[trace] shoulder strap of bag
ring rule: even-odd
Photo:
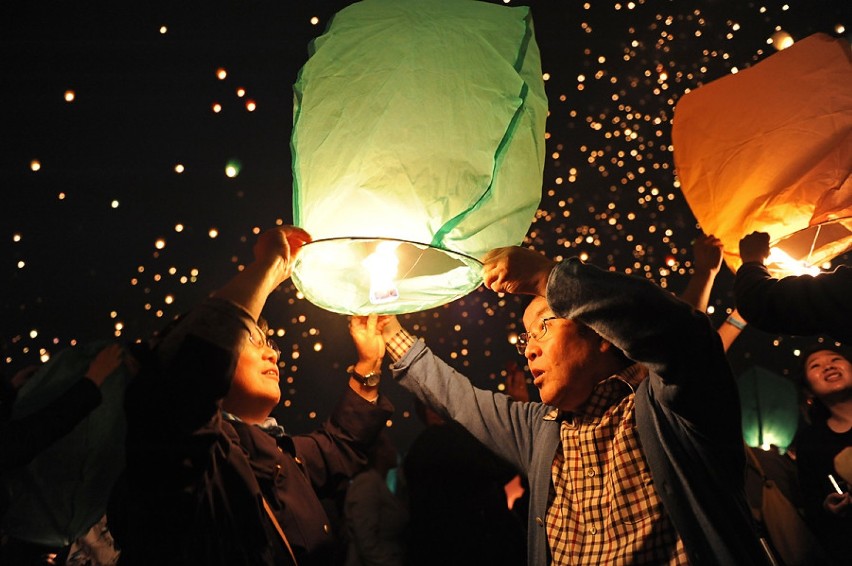
[[[761,545],[763,548],[765,555],[771,566],[780,566],[781,562],[778,556],[778,551],[774,547],[771,542],[765,526],[762,506],[755,511],[758,516],[756,517],[756,527],[759,532]],[[766,490],[766,483],[768,479],[757,458],[750,447],[744,443],[744,447],[749,465],[757,472],[761,479],[761,490]],[[760,499],[763,500],[763,492]]]
[[[265,497],[261,496],[264,508],[267,514],[275,527],[278,534],[285,545],[288,551],[294,565],[298,566],[298,563],[295,557],[295,555],[290,543],[267,501]]]

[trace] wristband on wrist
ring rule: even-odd
[[[737,318],[733,314],[728,316],[725,322],[735,327],[740,330],[744,329],[747,323],[744,321]]]

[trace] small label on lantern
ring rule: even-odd
[[[380,304],[392,302],[399,298],[399,293],[397,287],[390,287],[392,288],[380,289],[371,288],[369,299],[372,304]]]

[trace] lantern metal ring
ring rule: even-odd
[[[320,239],[304,245],[294,265],[292,277],[295,284],[310,302],[331,311],[349,315],[384,314],[400,314],[419,311],[460,298],[477,288],[482,282],[482,262],[462,253],[422,243],[407,240],[373,237],[344,237]]]

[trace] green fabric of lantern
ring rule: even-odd
[[[547,105],[529,8],[512,8],[468,0],[364,0],[336,13],[326,32],[311,43],[310,55],[295,84],[294,128],[292,135],[294,222],[311,233],[316,242],[305,246],[292,278],[306,298],[325,309],[348,314],[413,312],[443,304],[470,292],[481,283],[481,265],[477,259],[490,249],[522,242],[540,201]],[[370,300],[370,280],[361,263],[384,240],[398,241],[396,289]]]
[[[798,399],[795,387],[791,381],[759,366],[755,366],[742,373],[737,381],[741,403],[744,441],[750,446],[767,448],[771,445],[778,446],[783,453],[794,439],[798,424]]]
[[[66,546],[81,536],[105,514],[111,487],[124,467],[124,441],[126,426],[124,408],[124,392],[132,377],[123,364],[101,386],[102,402],[68,434],[44,450],[29,464],[6,474],[0,483],[11,501],[2,525],[5,532],[23,540],[49,546]],[[96,341],[63,350],[55,355],[34,374],[21,389],[12,411],[12,418],[18,419],[40,410],[65,392],[84,375],[94,357],[111,341]]]

